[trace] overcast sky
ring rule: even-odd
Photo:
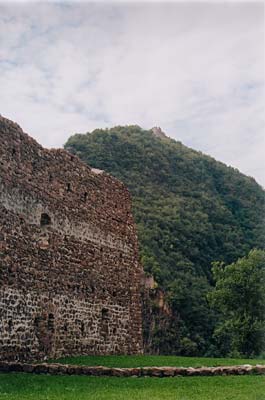
[[[74,132],[87,132],[99,127],[108,127],[125,124],[137,124],[147,129],[158,125],[170,136],[193,148],[205,152],[255,178],[265,187],[264,76],[264,3],[214,2],[125,3],[51,2],[4,2],[0,0],[0,114],[18,122],[22,128],[46,147],[60,147]]]

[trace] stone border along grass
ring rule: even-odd
[[[99,376],[133,377],[143,377],[147,376],[152,377],[194,376],[205,376],[228,375],[248,375],[252,374],[265,375],[265,365],[259,365],[253,366],[249,365],[227,366],[190,368],[178,367],[148,367],[126,368],[114,368],[98,366],[83,366],[55,363],[51,364],[45,363],[37,364],[13,362],[4,362],[0,361],[0,372],[19,372],[39,374],[62,375],[76,375]]]

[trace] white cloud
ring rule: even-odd
[[[45,146],[61,146],[70,134],[118,124],[138,124],[147,129],[158,124],[170,135],[190,146],[205,152],[253,176],[265,186],[265,175],[263,165],[263,155],[265,151],[264,115],[264,16],[262,3],[192,3],[124,4],[75,2],[6,4],[0,2],[0,112],[18,123]]]

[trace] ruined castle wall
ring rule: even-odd
[[[51,358],[74,354],[102,354],[137,353],[142,351],[142,339],[140,293],[140,282],[142,270],[138,260],[137,238],[131,213],[129,193],[122,183],[107,174],[91,170],[76,157],[63,150],[45,150],[12,122],[0,117],[0,358],[25,360]]]

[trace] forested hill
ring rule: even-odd
[[[205,332],[201,332],[207,310],[207,305],[203,295],[211,281],[211,262],[216,260],[230,263],[245,255],[253,248],[264,248],[265,239],[264,228],[264,191],[253,178],[243,175],[239,171],[185,146],[179,142],[161,135],[155,135],[152,130],[144,130],[137,126],[120,126],[103,130],[98,129],[86,134],[77,134],[69,138],[65,146],[66,149],[76,154],[90,166],[105,170],[118,178],[128,186],[132,195],[134,214],[138,229],[142,261],[146,271],[152,273],[159,284],[166,289],[173,305],[184,322],[182,327],[187,338],[195,343],[201,349],[206,339]],[[212,324],[205,320],[205,327]],[[195,330],[199,338],[195,338]],[[187,296],[189,304],[187,309]]]

